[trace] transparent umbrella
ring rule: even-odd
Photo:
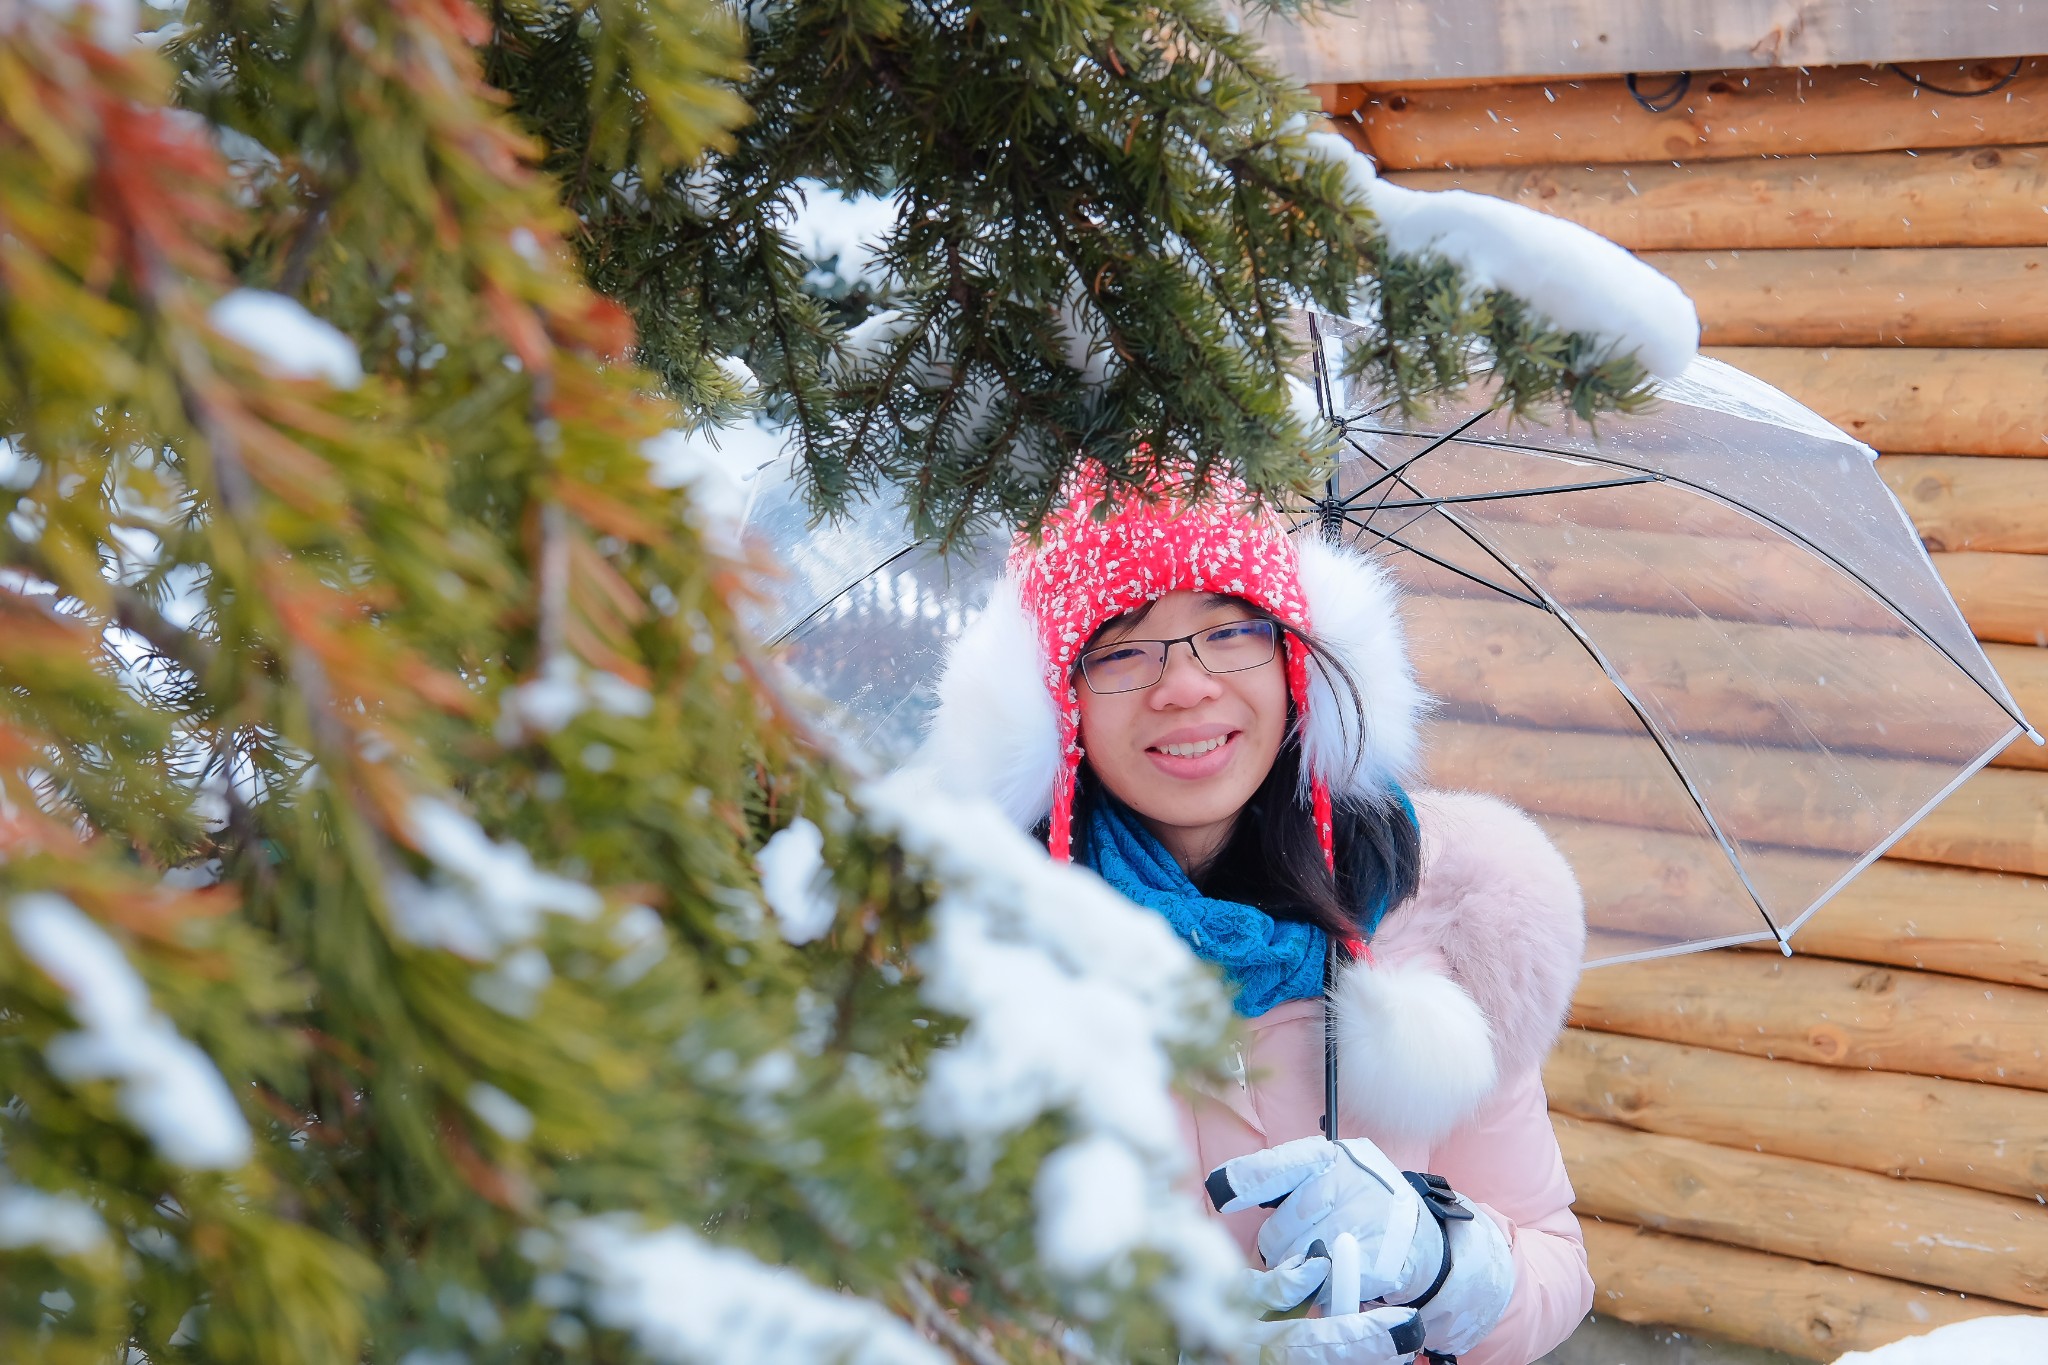
[[[1643,416],[1603,418],[1596,432],[1572,421],[1511,422],[1478,394],[1410,422],[1364,405],[1330,378],[1353,324],[1309,316],[1307,375],[1346,452],[1321,498],[1291,510],[1303,533],[1337,536],[1384,557],[1404,585],[1407,628],[1421,679],[1439,702],[1428,726],[1425,784],[1497,793],[1540,821],[1573,862],[1586,892],[1591,964],[1788,936],[1939,801],[2028,728],[1861,445],[1765,383],[1701,358]],[[789,567],[757,624],[800,680],[825,700],[848,737],[889,760],[914,748],[946,644],[982,606],[1005,546],[992,540],[948,555],[913,541],[893,505],[867,505],[842,521],[812,527],[786,471],[768,470],[755,488],[748,526]]]

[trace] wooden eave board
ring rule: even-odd
[[[1790,8],[1780,0],[1552,0],[1351,0],[1313,18],[1270,19],[1259,29],[1264,43],[1289,71],[1308,82],[1477,81],[1507,77],[1953,60],[2019,55],[2048,50],[2048,12],[2020,3],[1967,5],[1951,0],[1809,0]]]

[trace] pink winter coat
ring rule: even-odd
[[[1460,1365],[1528,1365],[1567,1337],[1590,1309],[1593,1291],[1569,1182],[1548,1116],[1539,1067],[1561,1028],[1583,954],[1583,905],[1569,866],[1531,820],[1492,798],[1462,793],[1422,793],[1414,797],[1424,845],[1419,894],[1390,914],[1373,941],[1374,965],[1351,968],[1336,986],[1341,1136],[1371,1137],[1402,1169],[1438,1173],[1495,1219],[1513,1246],[1517,1282],[1504,1319]],[[1183,1113],[1199,1176],[1236,1155],[1322,1132],[1324,1005],[1296,1000],[1247,1022],[1237,1085],[1194,1097]],[[1259,1264],[1254,1239],[1266,1210],[1221,1216],[1254,1265]]]

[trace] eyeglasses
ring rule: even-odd
[[[1090,691],[1102,696],[1145,689],[1162,680],[1170,651],[1175,644],[1186,643],[1196,659],[1208,672],[1218,674],[1250,670],[1273,660],[1279,635],[1273,622],[1262,619],[1248,619],[1214,626],[1192,634],[1167,640],[1125,640],[1086,651],[1079,656],[1079,669]]]

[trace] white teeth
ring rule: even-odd
[[[1213,739],[1199,742],[1159,746],[1160,752],[1173,756],[1184,757],[1193,757],[1213,751],[1223,745],[1227,741],[1227,736],[1220,736]]]

